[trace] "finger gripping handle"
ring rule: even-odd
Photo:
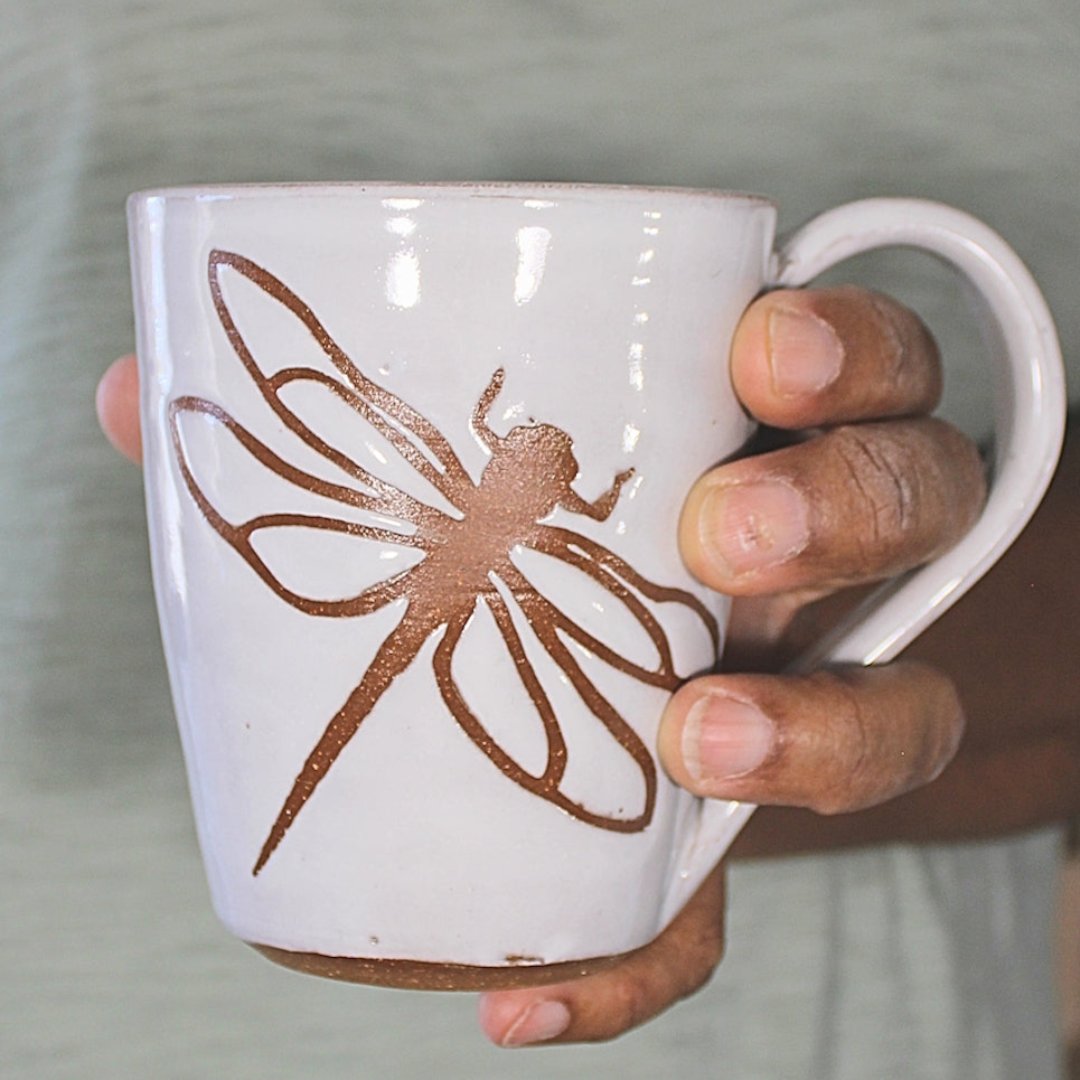
[[[882,198],[850,203],[819,215],[789,237],[775,255],[771,286],[800,287],[844,259],[878,248],[898,246],[921,249],[946,261],[966,279],[981,302],[981,316],[986,319],[995,397],[995,440],[988,498],[978,521],[956,546],[933,561],[885,585],[793,666],[806,671],[823,662],[868,664],[888,662],[959,599],[1006,550],[1033,514],[1051,479],[1064,436],[1066,401],[1062,360],[1053,321],[1040,290],[1015,252],[991,228],[960,210],[925,200]],[[702,802],[696,838],[679,866],[667,909],[672,918],[727,849],[754,809],[749,805],[717,800]]]

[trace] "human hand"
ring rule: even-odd
[[[864,584],[919,564],[953,544],[974,520],[984,496],[982,469],[975,448],[954,430],[926,416],[941,392],[937,348],[914,316],[890,301],[854,288],[771,292],[751,306],[737,329],[731,360],[734,389],[759,421],[779,429],[825,429],[801,443],[722,466],[701,479],[690,494],[679,529],[686,564],[706,585],[735,597],[725,662],[735,670],[762,673],[709,676],[689,682],[673,696],[660,726],[659,753],[672,779],[696,794],[839,813],[873,805],[929,781],[955,752],[963,723],[956,695],[949,680],[928,666],[910,663],[796,676],[769,674],[783,667],[786,630],[807,604],[849,586]],[[719,867],[668,929],[650,944],[610,969],[566,984],[485,994],[480,1003],[480,1025],[500,1045],[606,1040],[642,1023],[707,981],[722,952],[723,880]],[[98,410],[107,436],[135,461],[140,457],[135,361],[129,356],[110,367],[99,387]]]
[[[973,524],[986,492],[976,447],[948,426],[927,417],[939,397],[941,380],[936,346],[914,316],[889,300],[852,288],[768,293],[749,309],[736,332],[731,359],[733,386],[755,418],[781,430],[824,428],[806,441],[719,467],[698,481],[688,498],[680,526],[680,545],[688,566],[706,585],[735,597],[724,666],[762,673],[712,675],[690,681],[673,696],[661,723],[658,752],[671,778],[697,795],[811,809],[830,816],[871,806],[932,780],[955,754],[964,721],[951,681],[931,667],[913,662],[794,675],[775,675],[791,657],[786,632],[806,605],[845,588],[888,577],[930,559],[953,544]],[[480,1001],[480,1021],[488,1037],[502,1045],[604,1040],[637,1026],[706,983],[722,954],[724,889],[721,865],[663,934],[614,968],[562,985],[488,993]],[[742,847],[760,854],[770,846],[765,810],[750,821]]]

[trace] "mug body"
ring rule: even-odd
[[[726,363],[735,323],[768,276],[776,209],[760,198],[722,193],[564,185],[358,185],[209,186],[141,193],[129,201],[152,562],[162,631],[200,841],[215,907],[228,929],[280,961],[338,977],[412,985],[493,985],[551,977],[645,945],[668,921],[681,858],[693,844],[701,805],[666,779],[655,758],[656,722],[673,687],[717,660],[727,603],[693,581],[678,556],[675,525],[693,480],[743,445],[752,427],[730,388]]]

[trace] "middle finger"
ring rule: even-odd
[[[762,595],[799,589],[825,590],[881,579],[926,561],[953,545],[974,522],[984,498],[985,482],[982,464],[974,444],[945,422],[926,417],[839,427],[805,443],[723,465],[703,477],[690,492],[680,523],[680,548],[691,571],[709,587],[736,596]]]

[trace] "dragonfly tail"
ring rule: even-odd
[[[381,697],[393,682],[411,663],[435,627],[410,618],[408,614],[382,644],[360,682],[331,720],[301,769],[263,845],[251,873],[256,877],[264,867],[294,822],[298,814]]]

